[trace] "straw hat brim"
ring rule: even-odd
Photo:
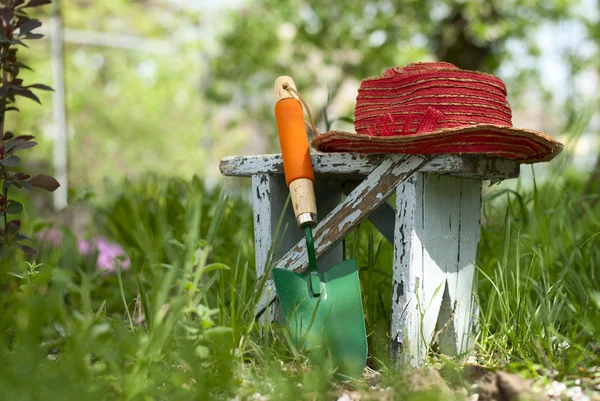
[[[564,145],[542,132],[497,125],[479,124],[460,128],[446,128],[430,132],[398,136],[369,136],[341,131],[329,131],[318,135],[310,144],[316,149],[323,152],[389,153],[422,154],[487,154],[515,160],[525,164],[550,161],[562,151]]]

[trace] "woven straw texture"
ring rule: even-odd
[[[318,135],[312,142],[313,148],[325,152],[394,153],[423,154],[454,153],[468,153],[489,154],[529,163],[549,161],[561,152],[563,145],[544,133],[512,127],[512,113],[506,98],[507,94],[505,85],[499,78],[485,73],[462,70],[449,63],[414,63],[402,68],[389,69],[379,77],[368,78],[362,81],[358,92],[354,121],[356,133],[331,131]]]

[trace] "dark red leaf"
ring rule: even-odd
[[[42,34],[34,33],[30,33],[23,37],[26,39],[31,40],[35,40],[43,38],[45,36]]]
[[[24,8],[35,7],[47,4],[51,4],[53,2],[50,0],[31,0],[31,1],[26,4],[26,5],[21,8]]]
[[[23,46],[27,48],[30,48],[25,43],[18,39],[13,39],[9,41],[9,43],[15,45],[19,45]]]
[[[30,178],[30,175],[24,173],[18,172],[19,173],[15,173],[13,177],[18,180],[25,180]]]
[[[60,185],[56,179],[50,176],[46,175],[37,175],[28,180],[27,182],[36,187],[44,189],[50,192],[55,191]]]
[[[25,141],[18,144],[17,143],[16,149],[21,149],[19,150],[31,148],[37,145],[39,143],[32,141]]]
[[[28,20],[23,20],[24,22],[20,25],[18,24],[20,31],[21,34],[27,34],[31,32],[33,30],[37,28],[42,26],[42,23],[38,20],[34,19],[30,19]]]
[[[16,141],[17,139],[22,140],[31,140],[35,138],[35,136],[31,135],[20,135],[14,138]]]
[[[33,71],[30,67],[25,64],[21,62],[17,62],[14,64],[21,68],[27,69],[28,70]]]
[[[28,246],[18,243],[16,243],[12,244],[23,252],[28,255],[33,255],[37,254],[37,251],[34,249]]]
[[[5,132],[4,136],[4,140],[6,140],[10,139],[14,137],[14,134],[12,132],[8,131],[6,132]]]
[[[32,88],[37,89],[50,91],[54,91],[52,87],[42,84],[35,84],[25,87],[28,88]]]
[[[40,100],[34,93],[29,90],[25,88],[18,88],[20,89],[15,89],[11,90],[11,92],[18,96],[20,96],[28,98],[33,100],[40,104],[42,104]]]
[[[9,222],[8,221],[7,228],[8,232],[14,234],[18,232],[21,226],[21,224],[20,220],[13,220]]]
[[[6,23],[6,25],[9,25],[13,15],[12,9],[9,7],[4,7],[1,12],[2,18]]]
[[[13,75],[14,76],[18,75],[19,69],[19,67],[12,63],[7,63],[9,64],[5,64],[4,68],[4,72],[5,71]]]
[[[10,139],[5,142],[6,152],[11,152],[20,143],[34,139],[34,137],[30,135],[23,135]]]

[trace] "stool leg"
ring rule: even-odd
[[[457,338],[457,352],[461,354],[469,351],[473,344],[473,340],[478,326],[478,310],[474,298],[474,294],[476,290],[476,273],[474,263],[476,259],[481,227],[482,187],[482,180],[462,178],[461,183],[461,219],[460,250],[458,263],[456,292],[454,298],[457,304],[455,315]]]
[[[479,223],[481,199],[481,181],[420,173],[397,188],[396,226],[394,244],[394,268],[391,331],[391,344],[392,356],[402,365],[420,366],[425,362],[429,346],[435,342],[440,352],[447,354],[462,353],[470,348],[473,317],[473,296],[474,263],[479,237]]]
[[[257,174],[252,176],[252,190],[256,271],[258,281],[269,271],[271,264],[285,253],[284,239],[295,234],[287,232],[296,228],[295,220],[290,202],[288,210],[284,210],[288,195],[287,189],[283,177],[267,174]],[[261,316],[259,322],[263,325],[275,321],[283,322],[282,309],[276,301]],[[279,220],[283,213],[281,224],[277,233]]]
[[[287,202],[289,196],[289,192],[283,175],[257,174],[252,176],[253,213],[254,223],[256,272],[258,280],[270,269],[273,262],[279,259],[300,240],[303,238],[303,232],[298,228],[291,202]],[[279,303],[274,303],[262,316],[260,322],[264,323],[276,320],[283,323],[283,317]]]
[[[423,184],[422,173],[417,173],[396,188],[396,208],[394,240],[393,281],[391,315],[391,357],[400,365],[420,366],[425,360],[427,348],[424,340],[421,335],[421,317],[418,296],[422,289],[422,262],[423,254],[418,233],[423,231],[422,201]]]

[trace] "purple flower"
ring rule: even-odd
[[[117,262],[122,270],[126,270],[131,266],[131,262],[120,245],[109,241],[103,237],[96,237],[90,241],[82,240],[78,240],[78,249],[80,253],[85,256],[97,251],[96,267],[100,270],[106,273],[116,273]]]
[[[84,256],[89,255],[92,250],[91,244],[86,240],[79,239],[77,242],[77,245],[79,253]]]
[[[97,267],[101,270],[108,272],[116,272],[116,263],[119,263],[122,270],[127,270],[130,266],[130,260],[125,254],[121,246],[115,243],[111,243],[101,236],[95,239],[96,250],[98,250]]]
[[[59,247],[62,242],[62,231],[53,227],[48,229],[40,231],[37,235],[37,239],[41,242],[49,245],[53,247]]]

